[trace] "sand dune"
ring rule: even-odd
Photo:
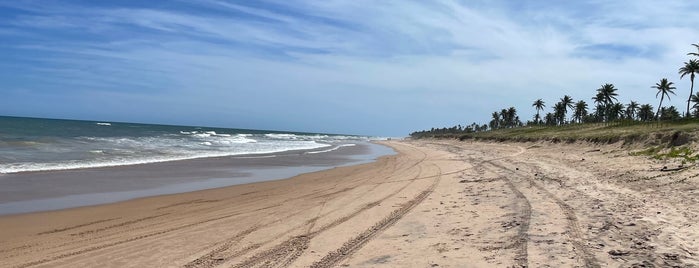
[[[306,174],[290,179],[128,201],[114,204],[40,213],[0,217],[0,262],[7,267],[410,267],[503,267],[511,266],[551,267],[651,266],[699,266],[699,228],[696,224],[699,208],[696,195],[699,173],[693,168],[661,173],[660,167],[675,164],[628,155],[626,151],[614,145],[592,148],[588,145],[469,143],[446,141],[393,141],[388,143],[400,153],[372,163]]]

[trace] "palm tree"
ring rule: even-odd
[[[654,115],[652,111],[653,111],[653,109],[652,105],[648,104],[643,104],[645,105],[641,105],[638,111],[638,114],[639,120],[644,121],[649,121],[653,119]]]
[[[661,109],[661,113],[660,118],[663,120],[675,120],[680,118],[680,115],[676,108],[674,106],[670,106],[670,107]]]
[[[581,100],[576,103],[575,102],[575,107],[573,117],[580,123],[582,123],[582,119],[587,116],[587,113],[588,105],[585,101]]]
[[[500,128],[506,128],[508,126],[507,115],[507,109],[501,109],[500,114]]]
[[[610,122],[618,119],[623,116],[624,112],[624,105],[620,103],[614,103],[609,107],[607,116]]]
[[[594,101],[595,105],[603,105],[605,102],[604,98],[604,94],[603,93],[598,91],[597,94],[591,99]]]
[[[695,53],[691,52],[686,54],[688,55],[695,56],[699,56],[699,53]],[[699,43],[695,44],[692,44],[692,46],[694,46],[699,52]]]
[[[690,97],[691,101],[692,102],[694,103],[692,107],[694,109],[695,109],[694,113],[695,115],[699,115],[699,92],[698,92]]]
[[[490,127],[491,129],[495,129],[499,128],[500,124],[499,125],[500,120],[500,116],[498,112],[494,112],[491,114],[492,118],[492,119],[490,123]]]
[[[513,107],[511,107],[506,110],[506,121],[507,127],[514,127],[518,125],[518,122],[519,120],[516,114],[516,109]]]
[[[595,122],[603,122],[604,120],[606,108],[603,104],[598,104],[595,106],[595,110],[593,116],[595,120]]]
[[[699,73],[699,60],[693,59],[692,59],[687,62],[684,63],[685,65],[679,69],[680,78],[681,80],[684,76],[689,74],[690,76],[691,85],[690,90],[690,94],[687,101],[687,108],[685,116],[688,117],[689,115],[689,107],[691,99],[691,97],[693,94],[693,87],[695,75],[697,73]]]
[[[545,116],[545,117],[544,121],[546,125],[554,125],[556,124],[555,120],[556,121],[555,115],[552,113],[547,113]]]
[[[629,119],[634,120],[635,120],[637,110],[639,109],[639,105],[637,102],[633,101],[631,101],[626,107],[626,115]]]
[[[564,97],[560,99],[564,109],[564,115],[567,114],[567,110],[569,109],[573,110],[574,109],[574,105],[573,100],[570,96],[566,95],[564,95]]]
[[[561,102],[559,102],[554,105],[554,116],[557,122],[557,124],[561,125],[565,123],[565,119],[566,111],[567,107]]]
[[[597,90],[601,95],[603,98],[603,102],[606,104],[610,104],[614,102],[612,101],[617,101],[616,96],[619,96],[616,92],[617,89],[615,88],[613,84],[608,83],[603,85],[598,89]]]
[[[660,110],[665,96],[667,96],[670,101],[670,98],[669,93],[675,95],[674,91],[672,90],[677,89],[672,85],[675,83],[667,81],[667,78],[664,78],[660,80],[660,83],[656,83],[656,85],[651,87],[651,88],[655,88],[659,91],[656,94],[656,99],[659,94],[661,94],[661,98],[660,102],[656,116],[659,121],[660,117]]]
[[[541,121],[540,114],[538,113],[534,115],[533,119],[534,123],[538,125],[538,123],[539,125]]]
[[[603,122],[606,117],[608,122],[608,116],[611,112],[609,110],[614,102],[617,101],[616,96],[618,96],[617,91],[613,84],[607,83],[597,89],[597,93],[595,97],[592,98],[597,105],[598,110],[598,118],[602,119]],[[600,107],[603,110],[599,110]],[[601,118],[599,115],[602,115]]]
[[[541,99],[537,99],[532,105],[536,110],[537,111],[535,119],[536,121],[538,118],[538,122],[537,120],[536,123],[540,123],[540,119],[539,112],[543,110],[545,106],[545,104],[543,100]]]

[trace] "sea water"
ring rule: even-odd
[[[0,173],[7,174],[41,171],[63,170],[132,165],[180,160],[224,156],[269,154],[297,150],[305,150],[309,153],[321,153],[339,149],[376,138],[361,136],[320,134],[314,133],[301,133],[223,128],[107,122],[9,117],[0,116]]]

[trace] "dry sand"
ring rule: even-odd
[[[659,168],[675,164],[633,156],[617,145],[593,146],[588,144],[512,143],[477,143],[446,141],[393,141],[388,143],[400,153],[372,163],[301,175],[291,179],[134,200],[112,204],[50,212],[0,217],[0,265],[4,267],[387,267],[632,267],[674,266],[691,267],[699,266],[698,185],[699,169],[694,167],[663,173]]]

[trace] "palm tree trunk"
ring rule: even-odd
[[[664,98],[664,94],[661,95],[661,100],[656,113],[656,118],[659,122],[660,118],[660,114],[659,113],[661,109],[663,100]]]
[[[691,98],[693,94],[693,89],[694,75],[693,72],[690,78],[691,83],[690,90],[690,95],[687,101],[687,106],[686,113],[685,117],[690,117],[689,109],[690,105]]]

